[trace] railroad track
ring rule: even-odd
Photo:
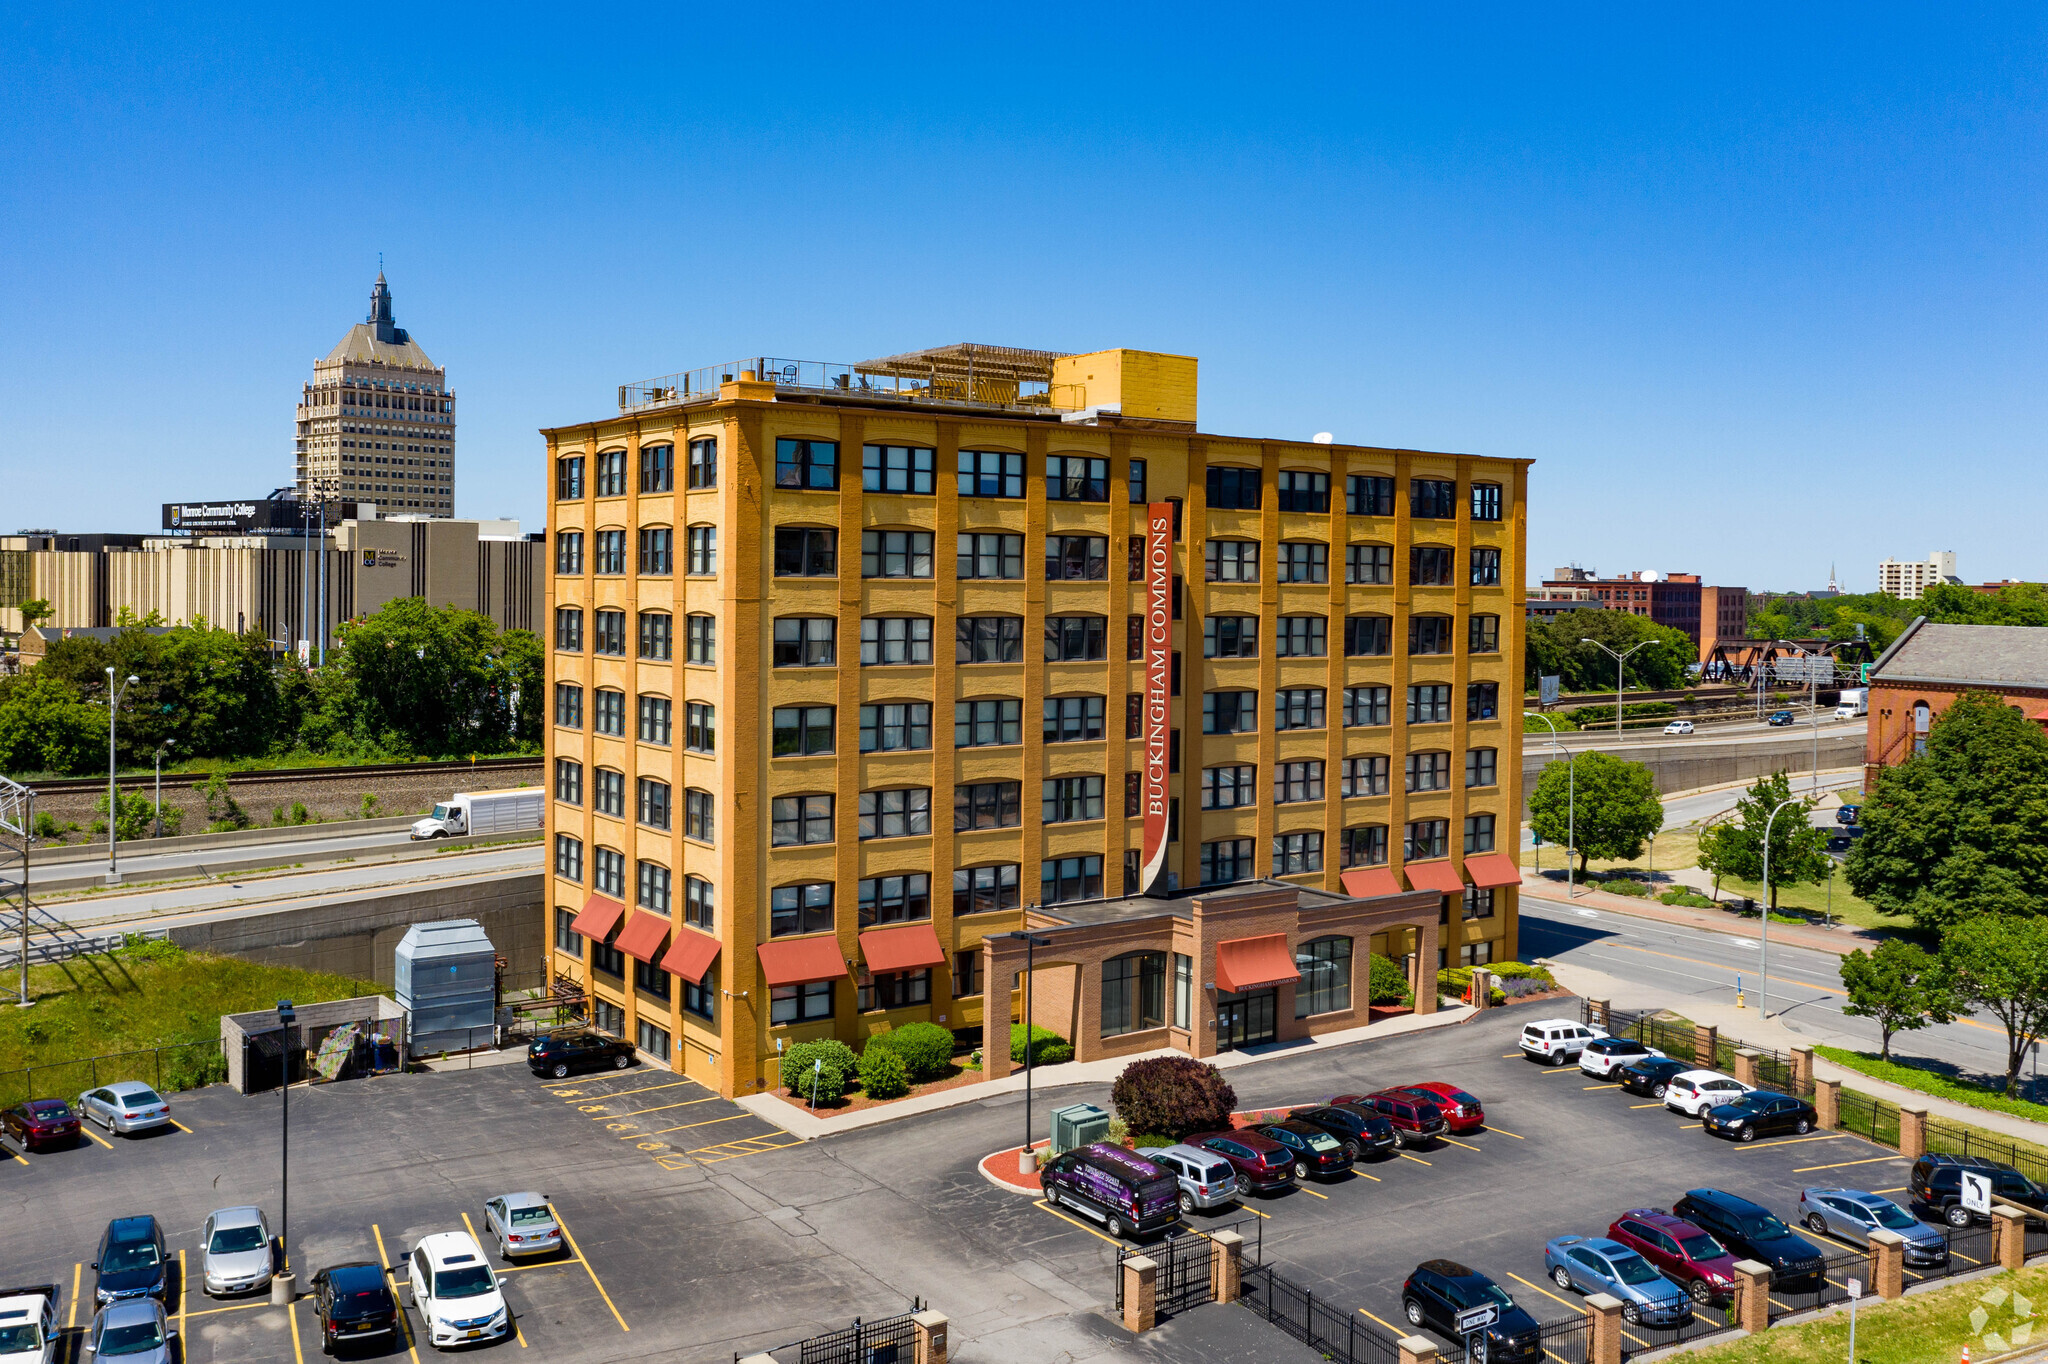
[[[464,771],[490,771],[526,768],[540,770],[542,756],[405,763],[394,763],[271,769],[232,772],[227,775],[232,786],[243,787],[296,783],[305,780]],[[40,795],[80,791],[100,791],[107,785],[104,777],[39,780],[27,784]],[[148,772],[122,774],[116,779],[123,788],[143,788],[153,785],[154,775]],[[208,774],[201,772],[164,773],[165,780],[187,783],[205,780]]]

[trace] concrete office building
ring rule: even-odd
[[[1527,461],[1202,434],[1193,358],[1119,350],[1081,356],[957,345],[850,365],[756,359],[622,387],[618,414],[548,431],[551,562],[549,922],[552,976],[588,990],[596,1022],[729,1095],[774,1086],[776,1046],[830,1035],[850,1042],[920,1019],[991,1039],[984,1075],[1004,1073],[1022,927],[1038,932],[1033,1013],[1091,1058],[1171,1045],[1197,1055],[1364,1023],[1370,953],[1405,962],[1428,1009],[1437,966],[1514,957]]]
[[[1927,587],[1939,583],[1959,583],[1956,552],[1937,550],[1921,561],[1882,560],[1878,567],[1878,591],[1902,600],[1918,600]]]

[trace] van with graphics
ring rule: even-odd
[[[1119,1146],[1096,1142],[1053,1157],[1039,1172],[1047,1205],[1066,1208],[1102,1223],[1112,1236],[1143,1235],[1163,1230],[1178,1221],[1180,1186],[1173,1173]]]

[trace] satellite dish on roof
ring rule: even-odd
[[[1323,444],[1327,445],[1333,443],[1334,438],[1333,433],[1325,431],[1316,433],[1312,438],[1314,443]]]

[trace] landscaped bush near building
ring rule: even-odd
[[[1130,1132],[1164,1134],[1177,1141],[1194,1132],[1229,1128],[1236,1097],[1233,1089],[1214,1066],[1188,1057],[1160,1057],[1136,1061],[1128,1065],[1112,1086],[1112,1103]]]
[[[903,1059],[910,1081],[921,1082],[942,1078],[950,1072],[954,1038],[948,1029],[930,1022],[915,1022],[878,1035],[869,1042],[869,1049],[879,1043]]]
[[[1033,1067],[1069,1062],[1074,1058],[1073,1046],[1049,1029],[1033,1025],[1030,1031]],[[1012,1023],[1011,1028],[1011,1061],[1021,1065],[1025,1059],[1025,1032],[1023,1023]]]
[[[1467,999],[1471,988],[1473,967],[1460,966],[1438,971],[1438,990],[1440,996],[1457,998],[1462,1001]],[[1493,1005],[1506,1002],[1506,992],[1497,986],[1489,990],[1489,1000]]]
[[[1413,1006],[1413,994],[1407,980],[1406,973],[1398,962],[1383,955],[1373,954],[1370,959],[1368,992],[1371,1005]]]
[[[864,1094],[870,1099],[883,1100],[897,1098],[909,1092],[909,1074],[903,1057],[891,1048],[871,1040],[859,1057],[858,1072]]]
[[[1625,876],[1615,876],[1599,882],[1599,888],[1610,893],[1639,898],[1647,898],[1651,892],[1645,884]]]
[[[783,1054],[780,1069],[783,1085],[794,1096],[809,1101],[815,1089],[816,1100],[821,1103],[840,1098],[858,1073],[858,1059],[849,1047],[834,1038],[791,1045]]]
[[[1688,888],[1676,888],[1664,892],[1656,897],[1662,903],[1668,905],[1701,908],[1715,908],[1715,901],[1708,897]]]

